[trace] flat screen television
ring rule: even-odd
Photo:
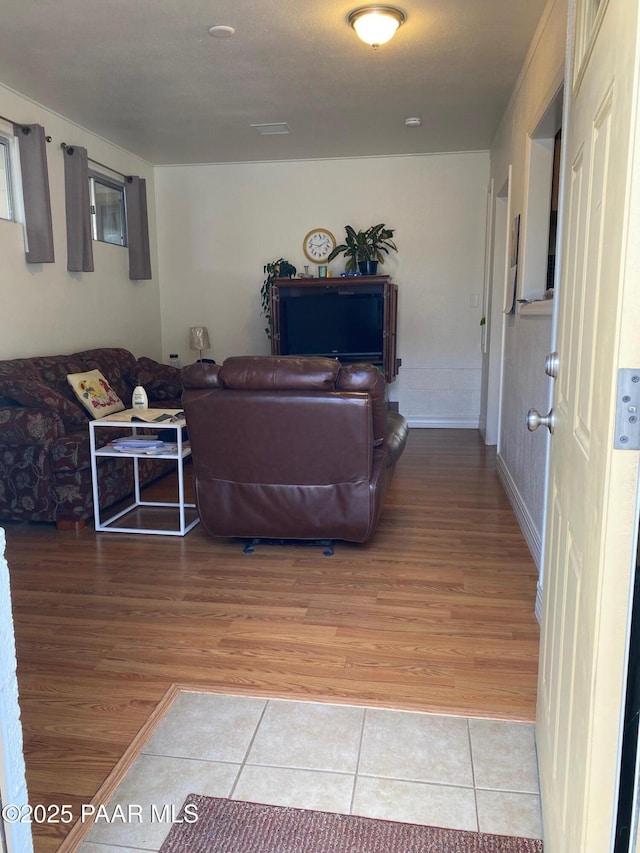
[[[347,286],[330,287],[284,287],[280,289],[280,352],[286,355],[312,355],[332,357],[347,362],[361,361],[378,362],[383,361],[383,336],[384,298],[382,288],[374,286],[351,289]]]

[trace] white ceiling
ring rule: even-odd
[[[30,0],[6,0],[0,27],[0,82],[156,164],[233,162],[478,150],[488,149],[512,90],[546,0],[404,0],[398,4],[408,16],[394,39],[376,51],[361,42],[345,21],[350,10],[362,4],[343,0]],[[260,136],[251,123],[288,122],[291,135]],[[211,38],[206,29],[215,23],[235,26],[236,34],[228,39]],[[405,117],[422,116],[421,128],[405,128]]]

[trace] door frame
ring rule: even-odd
[[[5,530],[0,526],[0,688],[0,765],[0,803],[4,805],[27,806],[29,802],[27,793],[16,669],[15,641],[8,565],[4,557],[5,549]],[[0,850],[6,845],[7,853],[33,853],[31,825],[28,821],[0,822]]]
[[[509,261],[508,257],[511,202],[512,166],[509,165],[507,178],[497,194],[492,179],[488,192],[488,218],[486,247],[484,305],[485,324],[483,334],[481,411],[485,412],[485,429],[482,437],[486,445],[499,445],[501,425],[505,335],[505,320],[503,308],[508,285]]]

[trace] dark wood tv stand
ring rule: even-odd
[[[376,276],[356,276],[350,277],[276,279],[271,289],[271,311],[272,323],[271,350],[273,355],[300,354],[286,351],[287,347],[283,343],[281,332],[283,325],[281,308],[283,295],[290,296],[293,292],[303,298],[307,288],[310,294],[316,294],[322,289],[345,294],[367,286],[367,290],[381,294],[384,301],[384,306],[381,331],[382,335],[382,350],[378,357],[367,359],[381,368],[388,382],[393,382],[398,372],[399,362],[396,349],[397,331],[397,309],[398,289],[388,276],[378,275]],[[349,358],[348,352],[345,360],[354,360]]]

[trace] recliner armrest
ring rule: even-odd
[[[374,445],[379,445],[383,443],[386,437],[387,421],[387,410],[386,393],[387,385],[384,376],[375,366],[368,363],[354,363],[341,366],[336,383],[336,390],[343,391],[364,392],[370,395],[372,403],[372,413],[374,440]]]
[[[388,411],[385,433],[385,437],[381,445],[375,449],[380,450],[386,454],[387,458],[387,466],[393,466],[397,462],[405,447],[408,435],[408,427],[406,419],[399,413],[392,411]]]
[[[180,376],[183,389],[200,389],[205,388],[209,389],[222,387],[219,377],[219,373],[221,365],[202,362],[197,362],[183,367]]]

